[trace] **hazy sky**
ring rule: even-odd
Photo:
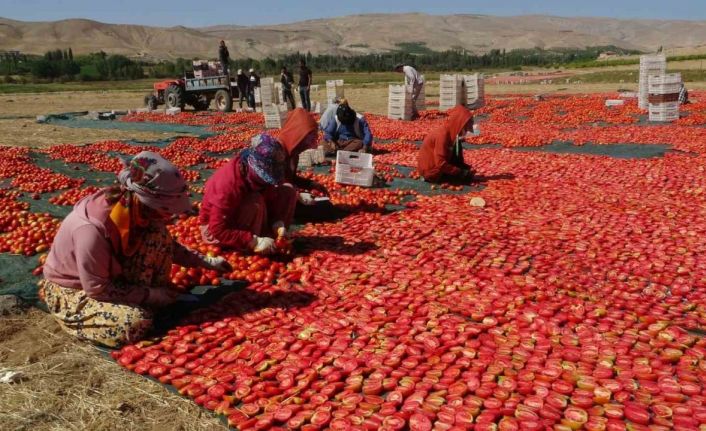
[[[579,1],[571,0],[446,0],[438,1],[394,0],[352,0],[343,2],[334,0],[295,0],[281,1],[259,0],[168,0],[0,0],[0,17],[30,21],[46,21],[80,17],[106,22],[167,26],[180,25],[195,27],[222,24],[250,25],[280,23],[361,13],[381,13],[422,12],[435,14],[473,13],[495,15],[548,14],[560,16],[598,16],[605,17],[706,20],[706,0],[583,0]]]

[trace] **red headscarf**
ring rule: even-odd
[[[306,136],[312,132],[317,130],[317,124],[309,112],[301,108],[297,108],[289,113],[286,121],[279,135],[279,141],[285,149],[288,155],[291,156]],[[299,152],[309,148],[299,148]]]
[[[446,123],[446,127],[449,133],[449,140],[454,141],[464,127],[473,117],[472,112],[463,105],[458,105],[447,111],[448,117]]]

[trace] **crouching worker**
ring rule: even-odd
[[[81,339],[111,347],[139,341],[152,326],[153,312],[174,302],[179,294],[169,287],[171,264],[227,271],[229,267],[225,259],[203,256],[182,246],[173,240],[165,225],[172,215],[183,213],[190,209],[187,186],[176,167],[156,153],[140,152],[118,176],[120,185],[101,190],[79,201],[60,226],[44,266],[44,278],[40,283],[40,296],[47,304],[49,311],[65,331]]]
[[[474,172],[464,161],[462,144],[465,134],[473,131],[473,116],[470,110],[460,104],[448,111],[449,115],[444,125],[440,126],[426,136],[418,153],[418,173],[428,182],[466,182],[472,179]]]
[[[200,214],[201,233],[205,242],[229,248],[264,254],[270,254],[276,252],[275,237],[287,235],[287,228],[291,222],[297,201],[297,194],[295,188],[281,186],[284,177],[285,151],[279,143],[266,133],[253,138],[254,144],[251,148],[244,150],[225,165],[218,169],[206,183]]]
[[[325,146],[327,153],[334,153],[339,150],[358,152],[371,152],[373,137],[370,128],[364,116],[355,112],[344,99],[341,101],[336,111],[335,121],[329,121],[323,130],[324,134]]]

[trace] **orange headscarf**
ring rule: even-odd
[[[473,114],[469,109],[462,105],[458,105],[447,111],[448,117],[446,123],[446,127],[448,131],[450,140],[454,141],[469,121],[473,118]]]
[[[288,155],[291,156],[306,136],[312,132],[317,130],[318,126],[311,114],[302,108],[297,108],[289,113],[286,121],[279,135],[279,141],[285,149]],[[299,148],[300,152],[309,148]]]

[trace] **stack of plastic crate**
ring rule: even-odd
[[[274,128],[281,128],[285,122],[287,117],[288,111],[286,105],[284,106],[276,104],[271,104],[269,105],[263,106],[262,111],[264,116],[265,124],[265,128],[271,129]]]
[[[652,55],[642,55],[640,58],[639,85],[638,100],[638,107],[641,109],[648,109],[649,101],[648,102],[649,86],[649,76],[654,75],[664,75],[666,72],[666,58],[664,54],[654,54]]]
[[[469,109],[476,109],[482,107],[485,101],[484,96],[484,78],[482,74],[477,73],[475,74],[462,76],[464,84],[464,94],[465,98],[464,103]]]
[[[413,111],[412,106],[412,97],[410,87],[403,85],[389,85],[388,108],[388,118],[408,121],[411,120]]]
[[[260,83],[260,97],[261,103],[263,108],[270,105],[277,104],[278,101],[276,95],[274,87],[274,79],[271,77],[267,77],[265,78],[261,78]]]
[[[343,80],[327,80],[326,83],[327,105],[332,103],[336,98],[340,99],[344,97],[344,93]]]
[[[648,81],[648,111],[649,121],[670,122],[679,119],[679,104],[678,99],[682,78],[680,73],[671,73],[673,74],[653,75],[649,76]]]
[[[459,75],[447,74],[440,75],[439,94],[440,92],[439,107],[439,111],[445,111],[463,103],[465,98],[463,92],[463,80]]]

